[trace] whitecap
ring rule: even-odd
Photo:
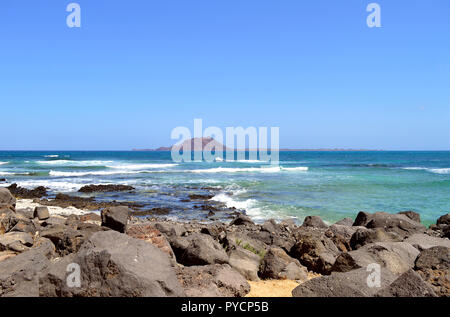
[[[114,161],[108,161],[94,160],[82,161],[62,160],[51,160],[49,161],[36,161],[36,163],[44,165],[61,166],[105,166],[108,164],[114,163]]]
[[[92,175],[93,176],[102,176],[120,174],[133,174],[142,173],[139,171],[140,172],[134,171],[101,171],[81,172],[69,172],[55,171],[51,170],[49,173],[50,176],[61,177],[76,177]]]
[[[46,155],[43,157],[50,158],[56,158],[60,156],[58,155]]]
[[[116,169],[135,170],[140,170],[150,168],[150,169],[161,168],[167,168],[176,166],[179,164],[163,164],[149,163],[147,164],[124,164],[112,165],[108,165],[105,167]]]
[[[0,165],[5,165],[9,163],[10,162],[0,162]]]
[[[429,169],[429,171],[433,172],[431,173],[444,174],[450,174],[450,168],[436,168],[434,169]]]

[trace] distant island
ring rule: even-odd
[[[203,138],[192,138],[183,142],[182,144],[169,146],[170,147],[161,147],[154,149],[132,149],[132,151],[142,151],[157,152],[172,151],[173,146],[177,146],[178,150],[184,149],[190,144],[190,148],[192,151],[195,147],[196,142],[200,145],[201,143],[201,149],[198,150],[204,150],[205,146],[209,144],[209,148],[218,148],[222,147],[224,152],[228,150],[228,148],[219,142],[210,137],[205,137]],[[358,151],[385,151],[378,149],[350,149],[336,148],[330,149],[326,148],[310,149],[295,149],[283,148],[278,150],[281,152],[285,152],[306,151],[321,151],[325,152],[330,151],[347,151],[351,152]],[[246,148],[245,151],[252,151],[265,150],[263,149],[250,149]],[[240,151],[244,151],[244,149],[233,149]]]

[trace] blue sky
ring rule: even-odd
[[[193,118],[202,118],[205,126],[280,126],[280,146],[295,148],[363,148],[405,150],[450,150],[450,0],[380,0],[382,28],[367,28],[366,21],[368,0],[159,0],[130,0],[124,1],[78,0],[82,10],[82,27],[78,29],[66,27],[66,5],[73,1],[55,0],[2,0],[0,8],[0,105],[2,136],[0,150],[123,150],[171,145],[170,131],[177,126],[193,127]]]

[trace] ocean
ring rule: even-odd
[[[300,224],[306,215],[318,215],[330,223],[346,217],[354,218],[359,211],[375,212],[382,211],[393,213],[410,210],[420,213],[423,223],[428,225],[435,222],[439,216],[450,212],[450,152],[320,151],[280,152],[279,166],[273,166],[260,161],[204,162],[174,163],[169,152],[71,152],[1,151],[0,156],[0,178],[6,179],[0,186],[8,186],[13,183],[26,188],[41,186],[47,187],[51,195],[58,193],[77,194],[79,188],[88,184],[126,184],[137,188],[133,193],[105,193],[98,196],[98,200],[134,201],[150,207],[168,207],[172,210],[166,217],[189,220],[205,220],[205,211],[195,208],[195,204],[187,202],[190,194],[214,189],[213,201],[219,201],[230,207],[244,210],[256,223],[271,218],[279,220],[292,219]]]

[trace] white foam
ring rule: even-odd
[[[439,174],[450,174],[450,168],[438,168],[434,169],[430,169],[431,172]]]
[[[4,165],[10,163],[8,162],[0,162],[0,165]]]
[[[73,214],[78,215],[82,215],[94,212],[92,211],[85,211],[71,206],[66,208],[59,207],[55,206],[45,206],[48,207],[48,208],[50,215],[69,215]],[[30,199],[19,199],[16,203],[16,209],[34,209],[35,207],[42,206],[41,204],[35,203]]]
[[[108,164],[114,163],[114,161],[108,161],[94,160],[82,161],[62,160],[54,160],[52,161],[36,161],[36,163],[44,165],[61,166],[105,166]]]
[[[284,171],[307,171],[310,169],[307,167],[282,167],[281,169]]]
[[[43,157],[50,158],[56,158],[60,156],[58,155],[46,155]]]
[[[100,171],[80,172],[69,172],[55,171],[51,170],[49,173],[50,176],[61,177],[76,177],[92,175],[93,176],[103,176],[121,174],[137,174],[145,171]]]
[[[78,191],[81,187],[85,185],[85,183],[78,182],[76,183],[72,181],[60,180],[25,180],[17,182],[18,186],[30,189],[40,186],[43,186],[52,190],[60,192],[67,192]]]
[[[113,165],[111,166],[109,165],[105,167],[116,169],[133,170],[140,170],[150,168],[150,169],[163,168],[167,168],[176,166],[179,164],[162,164],[150,163],[148,164],[123,164]]]
[[[249,172],[254,172],[271,173],[275,173],[280,171],[281,170],[279,166],[273,166],[275,167],[270,167],[252,168],[254,167],[248,168],[228,168],[222,167],[206,169],[186,170],[186,172],[199,173],[228,173]]]

